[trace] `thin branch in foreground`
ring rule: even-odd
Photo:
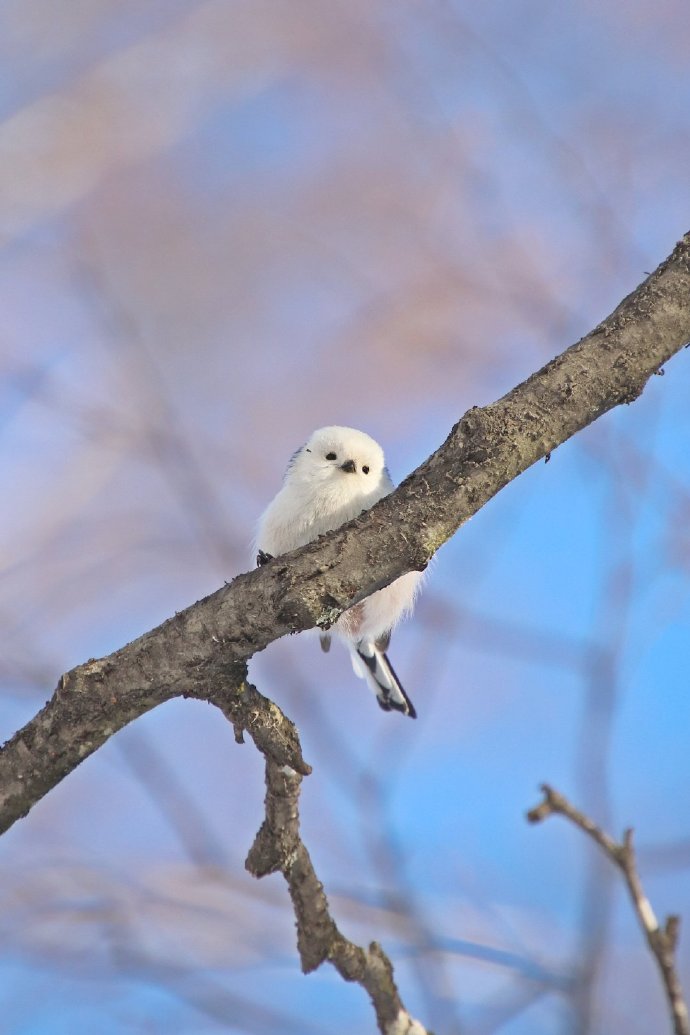
[[[690,1035],[690,1024],[687,1007],[678,975],[675,958],[681,919],[676,915],[668,916],[662,928],[645,893],[638,873],[633,845],[633,831],[630,827],[624,833],[623,842],[617,842],[586,815],[575,807],[561,794],[548,785],[541,785],[545,799],[527,813],[529,823],[538,823],[556,813],[564,816],[596,842],[606,855],[623,874],[634,909],[650,950],[657,964],[662,980],[671,1015],[674,1035]]]

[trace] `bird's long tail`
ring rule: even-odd
[[[364,640],[351,646],[353,668],[357,675],[366,680],[376,695],[379,706],[386,711],[395,709],[412,718],[417,718],[415,708],[400,682],[385,652],[373,642]]]

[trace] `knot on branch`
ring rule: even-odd
[[[270,873],[281,871],[287,875],[291,873],[301,845],[299,830],[298,800],[301,781],[301,776],[288,766],[279,766],[270,759],[266,759],[266,783],[265,816],[245,862],[245,867],[253,876],[260,878]]]
[[[529,823],[537,823],[542,821],[554,813],[562,811],[562,798],[556,791],[547,784],[543,784],[540,788],[544,796],[543,800],[539,804],[528,811],[526,817]]]

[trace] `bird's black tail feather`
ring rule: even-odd
[[[417,718],[415,708],[400,682],[385,652],[371,642],[362,641],[353,648],[357,658],[361,661],[362,665],[356,667],[359,674],[366,678],[375,693],[379,705],[384,711],[396,710],[413,718]]]

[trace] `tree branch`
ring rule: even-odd
[[[359,983],[368,993],[375,1010],[379,1029],[384,1034],[414,1032],[418,1035],[426,1035],[425,1029],[406,1012],[394,981],[392,964],[378,943],[372,942],[367,950],[349,941],[339,930],[330,913],[328,901],[299,832],[299,796],[302,777],[288,766],[280,766],[270,757],[266,757],[266,782],[265,817],[245,863],[247,870],[258,878],[273,872],[282,872],[287,883],[297,922],[297,941],[303,973],[309,973],[328,960],[346,981]],[[281,719],[294,730],[288,719]]]
[[[408,571],[423,568],[438,548],[470,517],[512,479],[611,408],[639,397],[649,377],[690,340],[690,233],[681,240],[670,256],[596,329],[499,400],[481,409],[473,408],[455,425],[444,444],[388,497],[346,526],[249,574],[244,575],[102,660],[91,660],[64,675],[48,704],[0,750],[0,833],[29,811],[33,804],[117,730],[156,705],[177,695],[208,697],[211,670],[218,674],[218,657],[223,659],[225,691],[243,686],[246,660],[279,637],[318,625],[327,628],[349,606]],[[263,710],[253,732],[271,739],[270,716]]]
[[[297,919],[299,953],[306,972],[329,960],[346,980],[359,982],[371,996],[381,1031],[388,1035],[426,1035],[401,1004],[389,960],[375,942],[366,950],[348,941],[337,928],[299,832],[298,799],[301,777],[312,771],[302,756],[297,731],[278,708],[246,682],[246,660],[278,637],[318,625],[326,629],[346,608],[410,570],[424,568],[437,549],[508,482],[613,406],[636,399],[651,376],[690,339],[690,238],[687,234],[668,259],[595,330],[494,404],[470,410],[453,428],[445,443],[390,496],[343,528],[232,582],[104,659],[86,662],[62,676],[53,695],[40,712],[0,749],[0,833],[25,814],[51,788],[124,725],[175,695],[196,697],[216,704],[232,723],[239,742],[247,731],[266,760],[266,816],[247,859],[248,870],[258,876],[279,870],[286,878]],[[649,907],[647,932],[670,991],[677,924],[673,917],[660,932]],[[637,895],[631,842],[612,848],[625,854],[630,894]],[[687,1026],[675,1029],[679,1035],[689,1035]]]
[[[625,831],[622,843],[618,843],[588,817],[569,802],[564,796],[547,785],[543,785],[544,800],[526,814],[530,823],[540,822],[552,814],[563,815],[595,841],[614,864],[623,874],[634,909],[650,950],[657,964],[662,980],[672,1019],[674,1035],[690,1035],[690,1025],[687,1008],[676,969],[675,957],[680,921],[678,916],[669,916],[661,928],[639,878],[633,845],[633,830],[629,829]]]

